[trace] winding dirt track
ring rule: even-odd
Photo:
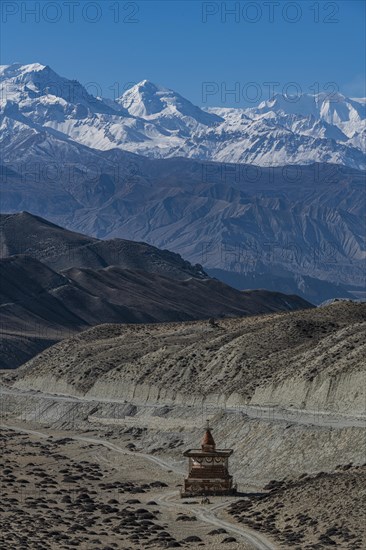
[[[190,510],[202,521],[220,528],[223,528],[234,535],[239,536],[258,550],[275,550],[276,546],[261,534],[249,529],[237,526],[218,518],[217,515],[221,509],[225,508],[228,504],[233,503],[232,497],[231,499],[209,507],[201,505],[190,506]],[[79,435],[69,435],[68,437],[78,441],[97,445],[101,445],[115,452],[126,455],[136,455],[136,453],[118,446],[106,440],[98,438],[92,438]],[[179,509],[188,510],[177,497],[177,491],[168,493],[165,492],[153,498],[162,506]],[[156,464],[163,469],[172,470],[181,475],[183,473],[181,469],[157,457],[144,453],[138,453],[138,456]],[[43,438],[49,438],[48,434],[40,431],[23,428],[16,426],[2,424],[1,428],[13,430],[21,433],[25,433]]]
[[[218,518],[217,515],[220,510],[226,507],[234,501],[231,499],[215,505],[208,508],[203,506],[190,506],[190,511],[194,513],[201,521],[211,524],[216,527],[224,528],[231,533],[240,537],[252,544],[254,548],[261,550],[275,550],[276,547],[265,537],[263,535],[251,530],[234,525]],[[154,499],[162,506],[173,507],[179,509],[187,510],[186,506],[182,505],[180,501],[176,500],[177,492],[176,491],[169,493],[165,493]]]

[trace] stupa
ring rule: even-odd
[[[189,459],[188,464],[188,476],[184,481],[184,488],[181,494],[182,497],[186,497],[204,495],[228,495],[236,493],[236,489],[233,485],[233,479],[229,472],[228,461],[234,450],[230,449],[216,449],[216,445],[210,428],[208,420],[206,429],[201,441],[201,449],[189,449],[182,454]]]

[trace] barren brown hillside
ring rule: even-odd
[[[317,309],[247,318],[152,325],[105,325],[96,327],[52,347],[30,361],[15,375],[18,385],[52,391],[64,391],[110,398],[128,398],[188,402],[195,399],[212,397],[229,402],[293,404],[299,408],[314,407],[337,409],[337,411],[363,411],[364,405],[362,382],[365,377],[362,367],[365,349],[364,332],[366,321],[366,304],[339,302]]]
[[[280,548],[320,549],[329,547],[348,548],[353,550],[365,548],[366,543],[365,514],[362,505],[366,496],[366,466],[345,465],[337,468],[334,472],[328,473],[321,472],[314,476],[303,474],[300,478],[273,482],[269,486],[271,492],[237,502],[232,505],[229,512],[240,522],[276,537],[280,544]]]

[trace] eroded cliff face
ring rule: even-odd
[[[365,349],[366,304],[339,302],[317,309],[241,319],[132,326],[102,325],[54,346],[33,359],[13,375],[15,387],[36,389],[46,392],[85,396],[98,399],[128,400],[140,404],[170,404],[200,406],[214,404],[221,407],[258,406],[268,405],[306,411],[322,411],[333,414],[362,415],[365,411],[365,386],[366,376],[363,364]]]
[[[133,450],[161,457],[184,476],[187,466],[182,451],[199,445],[206,419],[209,418],[218,447],[231,448],[235,451],[230,459],[230,469],[241,490],[262,487],[271,480],[297,476],[302,473],[332,472],[339,464],[364,464],[364,450],[360,442],[364,437],[364,429],[359,421],[346,423],[341,416],[324,416],[317,413],[292,413],[285,410],[280,411],[268,405],[250,412],[253,416],[245,413],[243,408],[219,407],[213,403],[200,406],[146,404],[138,404],[129,402],[50,396],[23,393],[13,389],[15,393],[1,394],[3,423],[11,425],[14,420],[23,422],[35,429],[41,425],[65,432],[88,433],[90,437],[111,439],[115,444],[124,446],[126,436],[133,437]]]

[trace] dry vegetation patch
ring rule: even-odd
[[[306,549],[313,550],[331,547],[353,550],[360,550],[366,547],[366,514],[365,510],[366,484],[366,466],[348,466],[339,467],[336,471],[329,473],[321,472],[314,476],[304,475],[294,480],[272,481],[267,486],[268,493],[251,496],[232,505],[229,512],[236,520],[249,526],[256,530],[266,533],[277,539],[282,548],[294,547],[300,550]]]

